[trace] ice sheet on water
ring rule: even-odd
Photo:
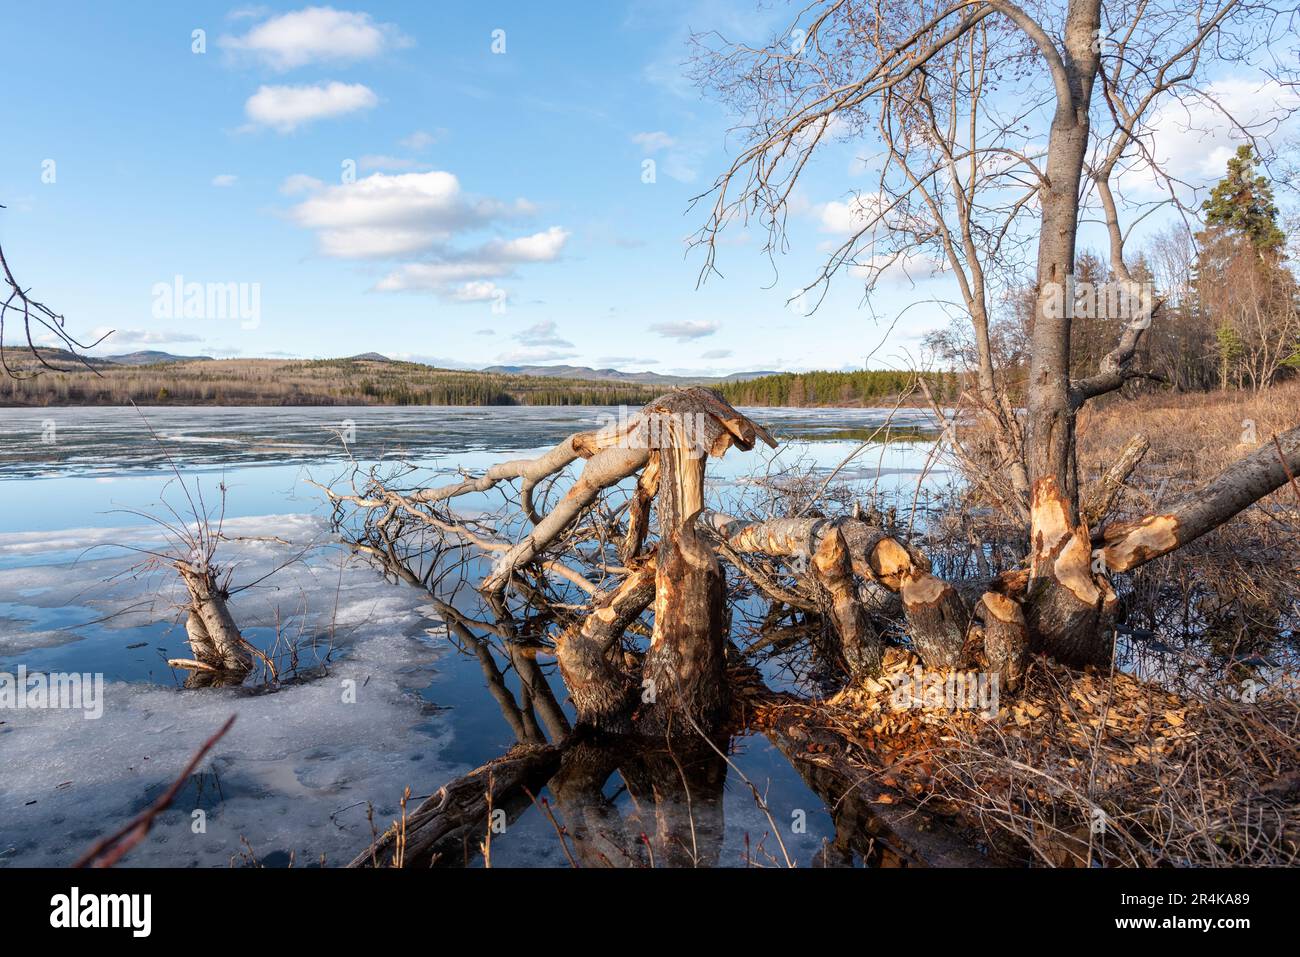
[[[5,771],[0,777],[0,866],[64,865],[154,801],[178,774],[195,750],[233,713],[237,722],[127,863],[178,866],[228,865],[248,845],[262,862],[285,863],[292,852],[301,865],[320,859],[337,865],[363,848],[370,833],[366,802],[374,802],[376,828],[393,819],[404,787],[427,788],[465,769],[439,763],[451,733],[443,718],[427,714],[418,693],[445,646],[425,639],[419,592],[386,584],[376,572],[335,549],[320,549],[255,590],[240,592],[231,604],[241,627],[273,620],[277,604],[294,606],[309,630],[332,631],[336,655],[324,674],[263,694],[240,689],[185,690],[156,684],[111,682],[104,687],[103,717],[89,720],[78,710],[14,710],[0,713],[0,745]],[[101,599],[92,583],[119,573],[139,556],[124,554],[85,562],[13,568],[0,572],[0,595],[7,599],[16,585],[38,590],[46,608]],[[300,550],[267,540],[224,543],[219,553],[236,569],[235,583],[254,580]],[[317,540],[325,526],[313,516],[273,516],[228,522],[227,535],[274,536],[296,544]],[[147,576],[118,580],[107,587],[115,598],[146,598],[159,581]],[[156,529],[98,530],[97,539],[153,548]],[[193,833],[194,810],[206,813],[206,833]],[[355,703],[345,702],[345,681],[354,683]],[[67,534],[55,534],[48,541],[60,548]]]
[[[55,647],[79,640],[81,636],[75,630],[65,629],[31,630],[33,622],[29,619],[6,617],[0,616],[0,656],[13,655],[32,650]]]

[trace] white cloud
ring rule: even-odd
[[[822,232],[848,237],[857,233],[869,226],[884,225],[879,219],[884,213],[887,207],[887,201],[882,194],[873,192],[859,194],[845,201],[832,201],[812,207],[812,212],[818,220]]]
[[[233,174],[219,174],[211,180],[211,185],[215,187],[230,187],[235,185],[238,180],[237,176]]]
[[[296,173],[286,177],[279,187],[279,191],[285,195],[298,195],[319,190],[324,186],[322,181],[306,174]]]
[[[543,232],[506,241],[495,240],[485,245],[481,252],[482,258],[504,262],[548,262],[557,259],[570,235],[569,231],[557,226],[553,226]]]
[[[680,321],[657,323],[650,325],[649,331],[654,332],[663,337],[668,338],[681,342],[685,342],[713,335],[722,327],[719,322],[711,320],[699,320],[697,321]]]
[[[374,58],[391,49],[411,44],[393,25],[375,23],[369,14],[337,10],[329,7],[309,7],[273,17],[257,25],[241,36],[222,36],[218,42],[220,46],[237,54],[250,56],[273,69],[283,71],[317,62],[345,63]]]
[[[557,226],[543,232],[509,241],[495,240],[470,250],[443,250],[439,261],[405,264],[379,281],[375,287],[377,291],[432,291],[462,301],[470,301],[450,291],[452,283],[498,279],[513,275],[515,267],[520,264],[550,262],[558,258],[569,233]]]
[[[1171,176],[1194,187],[1211,185],[1225,174],[1227,161],[1244,140],[1236,126],[1230,124],[1225,116],[1231,116],[1240,124],[1277,143],[1294,134],[1300,124],[1290,113],[1300,107],[1300,93],[1274,80],[1261,81],[1242,78],[1219,80],[1209,85],[1204,96],[1166,101],[1152,117],[1148,133],[1144,138],[1146,148],[1160,167]],[[1144,157],[1135,166],[1118,177],[1119,188],[1143,198],[1156,194],[1167,194],[1168,187],[1153,176]]]
[[[573,348],[573,343],[559,336],[555,322],[551,320],[542,320],[516,334],[512,337],[524,345],[537,347],[544,346]]]
[[[556,349],[530,347],[511,351],[498,355],[498,362],[505,364],[528,364],[559,361],[576,357],[578,353]]]
[[[342,258],[384,258],[432,248],[460,231],[483,227],[495,221],[529,215],[535,207],[523,199],[510,203],[464,195],[456,175],[443,171],[392,175],[377,173],[352,183],[330,186],[313,194],[289,213],[300,226],[319,230],[322,252]]]
[[[457,302],[466,303],[497,301],[505,300],[506,292],[491,281],[473,281],[462,285],[450,293],[449,298]]]
[[[660,131],[635,133],[630,139],[635,143],[641,146],[647,154],[653,154],[671,148],[676,145],[676,140],[666,132]]]
[[[456,175],[443,171],[395,174],[376,173],[353,182],[327,186],[301,173],[287,179],[281,192],[309,194],[287,214],[298,225],[316,231],[320,253],[338,259],[407,259],[423,252],[431,255],[426,261],[402,263],[375,283],[375,292],[429,291],[453,302],[500,301],[506,292],[492,281],[511,276],[519,265],[553,262],[559,258],[571,233],[558,225],[526,236],[492,239],[475,246],[459,249],[453,242],[462,234],[501,225],[536,213],[535,205],[522,198],[510,202],[465,194]]]
[[[424,229],[393,226],[323,229],[318,235],[318,244],[321,254],[332,258],[349,259],[388,259],[416,254],[429,248],[437,239],[436,235]]]
[[[714,349],[702,353],[700,358],[704,360],[729,358],[733,355],[733,351],[728,349]]]
[[[302,124],[374,107],[379,102],[375,93],[363,84],[346,84],[334,81],[327,84],[292,86],[263,85],[245,103],[245,113],[254,124],[273,128],[282,133],[290,132]]]
[[[435,135],[425,131],[416,131],[399,141],[399,145],[407,149],[417,151],[421,151],[434,144],[438,140]]]

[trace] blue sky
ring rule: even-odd
[[[82,335],[112,327],[120,331],[100,352],[153,349],[224,356],[336,356],[368,351],[448,365],[554,362],[696,374],[759,369],[845,368],[905,365],[923,333],[949,321],[934,305],[912,308],[880,349],[894,314],[934,293],[900,278],[880,289],[866,309],[851,277],[840,280],[815,316],[802,317],[786,305],[792,290],[813,277],[834,231],[835,205],[871,183],[851,143],[832,145],[805,178],[791,225],[792,249],[773,274],[757,235],[729,234],[716,277],[697,290],[700,256],[687,253],[684,238],[704,221],[686,206],[726,166],[728,116],[682,77],[690,29],[719,29],[733,39],[765,39],[789,14],[738,0],[637,3],[448,3],[235,7],[227,3],[11,4],[4,26],[6,142],[0,161],[0,235],[15,273]],[[257,289],[257,320],[160,313],[158,290],[181,281]],[[1186,150],[1203,163],[1206,144],[1190,141]],[[203,30],[206,52],[193,52],[195,30]],[[655,163],[654,183],[642,182],[647,159]]]

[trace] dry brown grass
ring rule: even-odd
[[[1131,657],[1140,657],[1153,642],[1187,658],[1183,669],[1162,668],[1162,677],[1186,685],[1187,671],[1198,676],[1208,665],[1240,674],[1243,658],[1293,667],[1300,610],[1300,489],[1287,485],[1248,508],[1226,524],[1184,548],[1138,569],[1118,582],[1125,624],[1145,639],[1125,646]],[[1300,422],[1300,381],[1259,393],[1156,394],[1129,401],[1115,401],[1080,417],[1081,459],[1085,479],[1096,475],[1135,431],[1147,433],[1152,448],[1122,494],[1114,518],[1133,518],[1152,513],[1187,495],[1239,457]]]
[[[1293,381],[1259,393],[1245,391],[1197,393],[1154,392],[1132,399],[1116,399],[1097,407],[1086,407],[1078,419],[1081,478],[1093,478],[1100,473],[1135,432],[1146,432],[1152,445],[1140,471],[1152,476],[1168,477],[1175,489],[1200,483],[1254,447],[1242,441],[1247,421],[1254,422],[1257,441],[1268,441],[1270,436],[1300,425],[1300,381]]]

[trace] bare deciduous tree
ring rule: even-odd
[[[1164,203],[1183,207],[1181,182],[1161,164],[1156,142],[1159,112],[1178,102],[1216,105],[1206,78],[1216,66],[1235,65],[1293,83],[1295,68],[1269,61],[1273,42],[1293,26],[1294,6],[1238,0],[1075,0],[1018,4],[1004,0],[902,3],[895,0],[825,0],[803,6],[785,31],[763,47],[731,43],[714,33],[697,37],[696,78],[737,109],[745,146],[699,201],[710,211],[694,242],[704,251],[702,280],[714,273],[720,232],[735,223],[756,222],[766,231],[769,254],[784,249],[791,196],[814,155],[827,141],[853,135],[877,147],[875,188],[851,201],[858,227],[803,291],[817,290],[819,302],[833,276],[848,264],[866,277],[868,293],[883,271],[906,257],[927,256],[949,273],[974,334],[978,407],[996,439],[1001,459],[992,469],[1009,474],[1019,510],[1027,514],[1028,566],[1023,580],[994,589],[1021,602],[1033,646],[1075,663],[1107,660],[1116,599],[1106,575],[1177,548],[1277,488],[1300,463],[1300,427],[1279,435],[1281,455],[1269,447],[1228,469],[1188,502],[1129,526],[1105,530],[1105,549],[1093,550],[1095,532],[1081,522],[1074,421],[1081,406],[1144,373],[1135,362],[1145,331],[1160,318],[1162,303],[1133,273],[1125,253],[1129,232],[1160,204],[1127,199],[1123,185],[1137,178],[1168,193]],[[1076,250],[1081,222],[1092,215],[1106,228],[1110,281],[1127,295],[1120,336],[1089,373],[1071,378],[1071,342]],[[1036,291],[1024,411],[1013,409],[994,359],[989,326],[996,296],[1025,281]],[[912,585],[956,615],[970,615],[919,573]],[[1264,132],[1226,116],[1244,138]]]

